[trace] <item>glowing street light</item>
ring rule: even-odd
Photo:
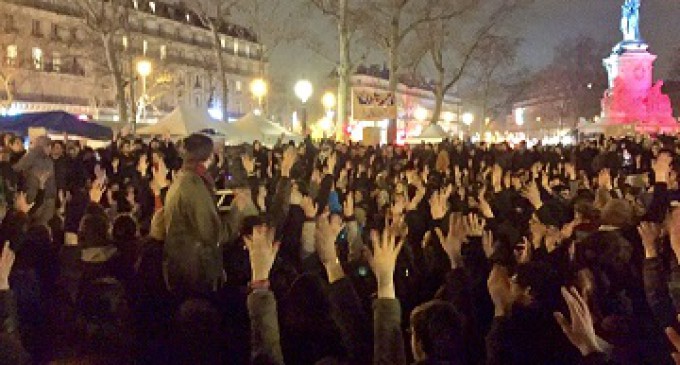
[[[419,106],[415,109],[414,114],[415,119],[421,122],[425,121],[427,119],[428,115],[428,110],[420,106]]]
[[[306,104],[309,99],[313,93],[313,87],[310,81],[304,79],[299,81],[295,84],[294,91],[295,93],[302,103],[303,108],[302,113],[303,111],[302,120],[302,128],[303,132],[307,132],[307,115]]]
[[[142,115],[140,114],[146,115],[146,105],[148,97],[147,94],[147,77],[151,74],[153,70],[153,66],[150,61],[145,59],[140,59],[136,64],[136,70],[139,75],[142,79],[142,94],[138,102],[137,119]],[[133,130],[136,129],[136,122],[133,126]]]
[[[515,122],[518,125],[516,126],[520,126],[524,125],[525,121],[525,113],[526,109],[522,107],[518,107],[520,108],[516,108],[514,112]]]
[[[449,123],[453,122],[455,118],[455,114],[451,112],[445,112],[443,113],[442,114],[442,118],[445,122]]]
[[[262,98],[266,95],[268,91],[268,87],[266,81],[260,78],[253,80],[250,85],[250,90],[253,95],[258,101],[258,105],[262,108]]]
[[[322,98],[322,103],[325,109],[328,111],[332,110],[336,105],[336,99],[335,95],[331,92],[329,91],[324,94]]]
[[[469,127],[474,121],[475,116],[471,113],[467,112],[462,115],[462,122]]]

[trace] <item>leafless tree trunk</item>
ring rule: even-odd
[[[228,107],[229,103],[229,88],[227,76],[227,71],[225,68],[223,54],[219,32],[214,23],[210,22],[210,30],[212,34],[212,39],[213,51],[217,64],[218,76],[220,83],[222,98],[221,107],[222,117],[222,121],[229,121],[229,115]]]
[[[339,0],[338,13],[338,21],[339,51],[340,61],[338,67],[338,91],[337,114],[338,127],[336,130],[336,139],[341,140],[345,140],[345,133],[348,123],[348,114],[351,80],[350,36],[349,19],[349,0]]]
[[[102,33],[101,37],[108,65],[112,76],[114,80],[114,85],[116,92],[116,100],[118,107],[119,116],[121,121],[128,121],[128,110],[127,101],[125,95],[125,81],[122,73],[122,69],[120,61],[118,57],[118,51],[114,42],[113,34],[109,33]],[[134,123],[133,125],[133,134],[134,132]]]

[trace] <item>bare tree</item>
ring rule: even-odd
[[[218,76],[222,97],[221,109],[223,121],[228,119],[229,87],[227,77],[227,72],[223,55],[223,50],[220,32],[228,26],[233,12],[242,0],[194,0],[186,3],[190,9],[195,13],[202,25],[208,29],[211,33],[211,41],[212,49],[217,65]]]
[[[478,87],[473,89],[477,101],[481,108],[480,120],[485,122],[487,117],[497,114],[506,101],[505,94],[508,88],[502,86],[514,78],[510,69],[516,59],[517,49],[520,44],[520,39],[510,37],[494,35],[489,37],[484,45],[479,49],[483,51],[484,57],[478,57],[472,69],[472,78]]]
[[[446,19],[429,23],[424,27],[429,35],[428,41],[424,43],[428,46],[428,54],[436,75],[434,86],[435,101],[435,108],[432,114],[431,122],[436,123],[440,120],[444,97],[465,75],[469,67],[474,63],[481,65],[505,62],[508,56],[499,52],[503,37],[491,33],[507,15],[513,11],[516,5],[509,5],[503,1],[488,18],[468,24],[464,22],[457,22],[452,19]]]
[[[351,44],[354,37],[370,12],[366,11],[367,4],[363,0],[359,0],[354,2],[350,0],[310,0],[312,4],[322,11],[325,15],[331,17],[336,24],[337,29],[338,51],[339,59],[338,59],[336,72],[338,77],[337,118],[340,128],[337,128],[337,137],[344,140],[344,131],[348,121],[350,98],[351,76],[356,68],[357,64],[352,62]],[[366,57],[360,57],[361,60]]]
[[[403,66],[401,56],[402,48],[409,36],[422,26],[432,22],[444,24],[444,22],[464,14],[474,7],[480,0],[377,0],[370,2],[369,8],[373,20],[368,24],[368,33],[374,36],[375,42],[385,50],[389,71],[389,91],[396,96],[399,79],[399,74]],[[388,142],[393,143],[396,139],[396,120],[392,119],[389,124],[388,131]]]
[[[120,58],[120,53],[115,40],[125,34],[128,27],[129,8],[127,2],[123,0],[110,0],[106,1],[98,0],[72,0],[72,2],[79,13],[80,17],[84,24],[85,28],[96,41],[101,42],[106,60],[107,67],[114,82],[116,99],[120,120],[125,122],[129,121],[128,114],[128,108],[126,98],[126,82],[123,73],[123,63]]]

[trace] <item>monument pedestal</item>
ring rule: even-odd
[[[604,65],[608,72],[610,88],[606,91],[602,103],[602,118],[599,124],[607,135],[618,136],[635,132],[655,134],[656,133],[673,133],[677,130],[678,126],[672,115],[672,110],[669,97],[660,92],[664,82],[659,82],[653,85],[653,64],[657,57],[647,51],[647,45],[642,42],[637,43],[625,42],[615,47],[614,52],[604,60]]]

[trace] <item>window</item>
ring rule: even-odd
[[[149,2],[149,6],[152,12],[155,13],[156,11],[156,4],[153,2]]]
[[[12,14],[5,14],[4,17],[4,31],[6,32],[10,32],[14,30],[15,29],[14,22],[14,18]]]
[[[133,5],[134,9],[136,9],[137,10],[139,5],[138,0],[133,0]]]
[[[250,55],[250,45],[246,44],[245,47],[245,53],[248,58]]]
[[[62,61],[60,53],[56,52],[53,52],[52,59],[52,68],[54,72],[59,72],[61,71]]]
[[[222,48],[226,48],[226,38],[222,37],[221,40],[221,46]]]
[[[236,91],[240,93],[242,89],[242,82],[240,80],[236,80],[235,85],[236,85],[235,90],[236,88]]]
[[[32,50],[32,57],[34,68],[37,70],[41,70],[43,67],[43,52],[41,48],[35,47]]]
[[[238,41],[236,38],[234,41],[234,54],[238,54],[239,50],[239,46]]]
[[[143,40],[143,55],[147,55],[148,48],[148,44],[147,40]]]
[[[160,58],[161,60],[165,60],[167,57],[167,46],[165,45],[161,45],[160,48]]]
[[[50,37],[52,40],[57,40],[59,37],[59,26],[56,24],[52,24],[51,30]]]
[[[32,35],[37,37],[41,37],[42,35],[41,22],[38,20],[33,20],[32,23]]]
[[[8,45],[6,51],[6,64],[10,66],[12,66],[16,65],[18,56],[18,50],[17,45]]]
[[[73,41],[77,41],[78,39],[78,32],[77,28],[73,27],[70,30],[71,38]]]
[[[122,39],[122,45],[125,50],[127,50],[128,46],[128,38],[127,36],[123,36]]]

